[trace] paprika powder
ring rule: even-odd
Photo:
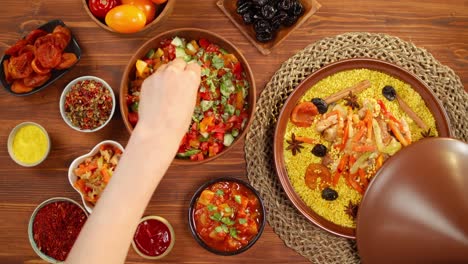
[[[60,261],[64,261],[69,253],[83,226],[87,219],[87,216],[82,208],[72,202],[64,201],[55,201],[47,204],[38,210],[33,222],[33,237],[38,249],[48,256]]]

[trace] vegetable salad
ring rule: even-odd
[[[140,91],[143,80],[153,73],[162,65],[177,58],[181,58],[188,62],[198,63],[202,67],[201,78],[201,83],[198,91],[196,105],[192,118],[192,122],[180,144],[177,154],[178,158],[200,161],[216,155],[231,145],[245,127],[247,123],[249,106],[247,100],[249,85],[241,63],[235,55],[204,39],[188,41],[182,38],[176,37],[162,41],[159,48],[150,50],[144,57],[136,62],[136,79],[130,82],[128,95],[126,99],[129,110],[128,119],[133,126],[138,122],[138,111]]]

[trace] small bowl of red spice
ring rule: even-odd
[[[111,119],[115,111],[115,95],[110,85],[102,79],[94,76],[82,76],[70,82],[64,89],[60,98],[60,112],[63,119],[71,128],[81,132],[95,132],[107,125]]]
[[[174,231],[170,223],[165,218],[158,216],[151,215],[142,218],[135,232],[132,244],[135,251],[144,258],[153,260],[160,259],[169,254],[175,243],[175,236]]]
[[[71,199],[63,197],[55,197],[47,200],[38,205],[32,214],[29,222],[28,231],[29,240],[33,249],[40,258],[50,263],[59,263],[65,260],[87,219],[88,215],[81,205]]]

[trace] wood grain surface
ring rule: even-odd
[[[466,89],[468,82],[468,0],[416,0],[398,1],[376,0],[321,0],[322,8],[268,56],[261,55],[233,25],[216,6],[216,0],[191,1],[187,0],[177,0],[173,14],[165,24],[144,36],[137,37],[116,35],[100,28],[87,15],[80,1],[38,0],[1,0],[2,11],[0,17],[0,53],[37,25],[52,19],[61,19],[72,29],[83,51],[82,59],[72,71],[43,91],[27,97],[15,97],[0,88],[0,263],[43,263],[30,247],[27,232],[29,218],[36,205],[49,197],[64,196],[80,202],[80,197],[70,186],[67,179],[67,169],[73,159],[87,152],[97,143],[106,139],[116,140],[125,145],[129,137],[118,110],[109,125],[101,131],[94,133],[81,133],[73,130],[66,125],[60,116],[58,102],[62,90],[68,82],[81,75],[94,75],[105,79],[117,92],[124,67],[134,51],[154,34],[177,27],[201,27],[222,35],[234,43],[247,57],[254,73],[259,93],[282,62],[307,45],[322,38],[351,31],[387,33],[402,38],[428,50],[440,61],[454,70],[460,77]],[[198,166],[171,166],[147,207],[146,214],[153,214],[165,217],[173,224],[176,234],[176,245],[170,254],[159,263],[306,263],[306,259],[287,247],[268,225],[262,236],[253,248],[238,256],[222,257],[211,254],[199,246],[191,236],[187,222],[187,209],[191,196],[198,186],[210,179],[222,176],[231,176],[246,180],[243,144],[239,145],[228,154],[210,163]],[[24,168],[11,161],[7,151],[7,137],[14,126],[23,121],[33,121],[45,126],[52,140],[52,148],[48,160],[34,168]],[[130,248],[126,263],[148,263]],[[102,250],[107,250],[104,244]]]

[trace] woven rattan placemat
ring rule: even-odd
[[[273,139],[276,121],[283,104],[295,87],[305,78],[313,72],[330,63],[341,60],[351,58],[366,57],[380,59],[399,65],[420,77],[433,91],[443,104],[449,116],[455,137],[468,142],[468,95],[465,91],[459,77],[449,68],[441,64],[428,52],[398,38],[383,34],[357,33],[347,33],[342,35],[326,38],[310,45],[286,61],[274,75],[266,86],[258,101],[253,122],[246,139],[245,148],[248,177],[251,184],[260,192],[268,212],[267,217],[268,222],[287,246],[293,249],[314,263],[355,263],[359,261],[355,242],[329,234],[306,220],[293,206],[285,194],[276,175],[273,158]]]

